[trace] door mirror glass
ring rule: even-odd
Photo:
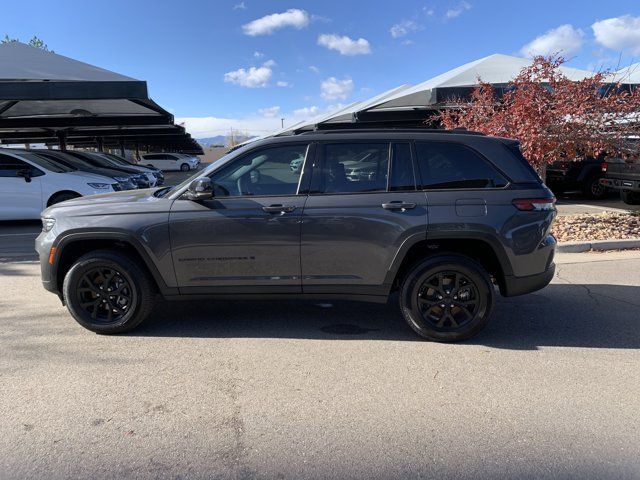
[[[205,200],[213,198],[213,190],[211,180],[209,177],[202,177],[194,180],[190,185],[186,193],[186,199],[194,201]]]
[[[31,182],[31,170],[29,169],[21,169],[16,172],[17,176],[23,177],[27,183]]]

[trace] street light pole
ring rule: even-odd
[[[284,118],[281,118],[281,128],[284,128]]]

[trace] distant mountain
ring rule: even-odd
[[[214,137],[198,138],[195,140],[201,145],[207,147],[213,145],[224,145],[225,143],[226,136],[222,135],[219,135]]]
[[[225,146],[228,140],[228,136],[224,135],[213,136],[215,137],[197,138],[196,141],[204,147],[216,146],[220,145]],[[254,136],[246,136],[238,134],[235,137],[236,143],[241,143],[245,141],[256,137]]]

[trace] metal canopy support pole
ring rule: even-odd
[[[121,139],[120,142],[120,156],[124,158],[125,156],[125,144],[123,139]]]
[[[58,136],[59,146],[61,151],[67,151],[67,145],[66,141],[67,139],[66,131],[61,130],[56,132],[57,138]]]
[[[104,150],[104,139],[101,137],[96,137],[96,141],[98,150],[99,152],[103,152]]]

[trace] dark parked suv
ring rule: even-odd
[[[233,151],[179,186],[114,193],[67,201],[43,211],[43,231],[37,240],[45,288],[59,295],[79,324],[98,333],[122,333],[139,325],[150,313],[159,295],[167,299],[198,299],[204,296],[232,299],[261,298],[332,298],[384,302],[397,291],[402,314],[412,329],[427,339],[442,341],[465,340],[480,331],[490,319],[496,286],[504,297],[524,294],[547,286],[554,274],[555,239],[549,233],[555,214],[554,197],[521,155],[517,141],[459,132],[380,129],[306,133],[260,140]]]

